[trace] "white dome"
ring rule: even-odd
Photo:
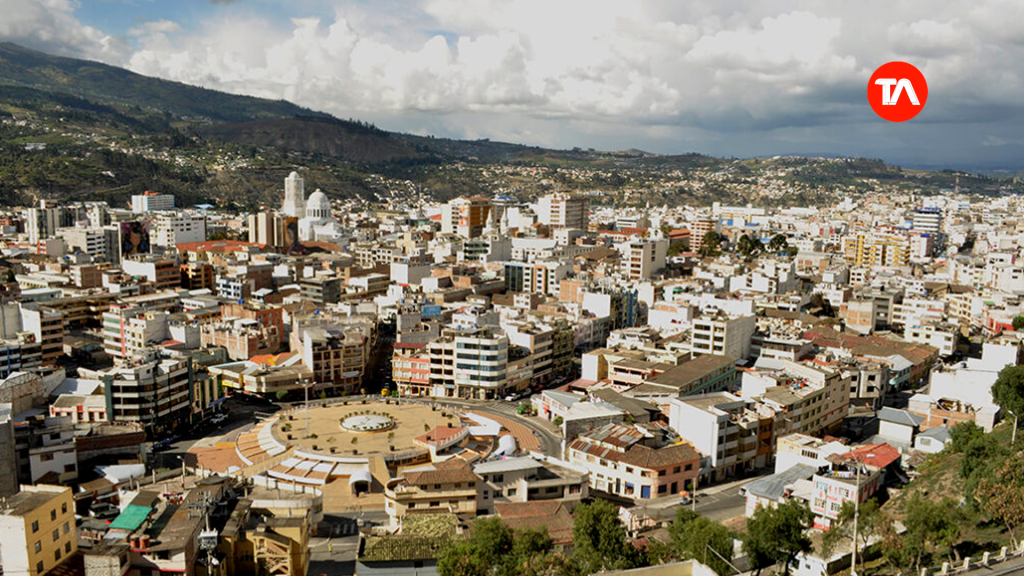
[[[321,190],[317,189],[314,193],[310,195],[306,202],[307,210],[313,209],[318,210],[331,210],[331,204],[329,199]]]
[[[296,179],[300,178],[299,173],[298,175],[297,171],[293,171],[289,174],[288,178],[291,179]]]

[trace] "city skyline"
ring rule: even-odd
[[[144,74],[236,93],[284,99],[338,116],[370,121],[390,130],[468,139],[484,138],[559,148],[640,149],[658,153],[696,152],[737,157],[794,154],[878,157],[907,166],[971,169],[1020,169],[1020,66],[1024,29],[1017,24],[1022,7],[1009,2],[982,2],[965,11],[953,3],[891,6],[877,4],[821,6],[810,2],[754,3],[562,2],[460,3],[445,1],[364,3],[308,0],[284,5],[256,0],[162,2],[1,0],[11,18],[0,27],[0,39],[58,54],[94,59]],[[864,94],[873,69],[893,59],[917,65],[929,82],[928,108],[912,121],[892,125],[873,115]]]

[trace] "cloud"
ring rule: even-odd
[[[64,55],[91,58],[112,63],[122,63],[130,52],[130,48],[124,40],[81,23],[74,15],[77,4],[67,0],[0,0],[0,41],[14,42],[30,47]]]
[[[680,3],[674,0],[427,0],[409,1],[307,0],[293,4],[290,20],[258,2],[229,14],[214,10],[196,26],[156,18],[127,30],[131,45],[109,33],[82,25],[74,16],[81,8],[67,0],[0,0],[0,9],[15,16],[0,21],[0,37],[72,55],[84,54],[147,74],[238,93],[285,99],[342,116],[366,118],[386,127],[455,136],[505,138],[555,146],[639,147],[662,151],[702,148],[736,155],[793,151],[842,152],[878,148],[879,121],[866,105],[867,78],[881,63],[898,59],[913,62],[924,72],[930,87],[927,108],[902,135],[932,130],[923,142],[925,149],[950,150],[939,137],[972,139],[978,148],[1020,132],[1024,65],[1024,4],[1014,0],[979,0],[966,9],[952,0],[896,5],[879,12],[878,5],[791,0],[783,4],[725,0]],[[1001,126],[994,118],[1014,119]],[[901,140],[894,151],[910,146]]]

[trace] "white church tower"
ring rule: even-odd
[[[283,213],[287,216],[301,218],[305,217],[305,207],[304,182],[297,172],[293,171],[285,180],[285,190],[284,203],[282,209]]]

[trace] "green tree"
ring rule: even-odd
[[[761,242],[751,238],[748,234],[743,234],[738,240],[736,246],[736,254],[744,258],[748,259],[757,253],[761,251],[762,247]]]
[[[709,231],[703,236],[698,253],[703,257],[710,257],[717,256],[719,252],[721,243],[721,237],[716,231]]]
[[[907,502],[903,522],[907,530],[901,535],[896,535],[888,522],[884,522],[882,546],[884,555],[896,567],[915,571],[919,570],[926,555],[933,553],[940,553],[944,555],[956,554],[955,545],[960,541],[960,531],[963,517],[956,502],[948,497],[936,503],[915,492]]]
[[[553,425],[557,427],[561,427],[564,421],[564,420],[562,416],[555,416],[555,417],[552,421]]]
[[[823,535],[822,542],[822,551],[825,556],[831,556],[843,542],[853,542],[853,529],[856,506],[852,500],[847,500],[842,504],[837,518]],[[871,539],[880,534],[884,520],[879,506],[876,500],[870,499],[860,505],[857,521],[858,540],[856,544],[859,550],[863,549],[869,544]],[[862,574],[864,557],[860,555]]]
[[[592,503],[580,505],[576,510],[573,528],[573,559],[582,574],[591,574],[604,570],[618,570],[636,567],[642,564],[642,559],[636,549],[628,542],[625,528],[619,519],[616,507],[605,500],[597,500]]]
[[[972,421],[968,421],[956,425],[949,429],[951,440],[949,447],[951,452],[956,453],[960,453],[965,451],[968,445],[985,434],[984,430]]]
[[[1014,331],[1019,331],[1024,330],[1024,315],[1018,315],[1013,317],[1012,324]]]
[[[1017,541],[1016,535],[1017,530],[1024,522],[1024,453],[1018,451],[996,468],[993,474],[980,480],[976,492],[976,496],[981,502],[981,508],[992,519],[1003,523],[1007,528],[1015,545]]]
[[[288,392],[284,390],[278,390],[275,395],[275,396],[278,401],[282,401],[286,397],[287,397]]]
[[[743,547],[752,565],[760,575],[761,570],[779,563],[783,564],[785,574],[789,573],[790,562],[800,553],[810,552],[813,543],[806,534],[806,530],[814,518],[806,503],[794,499],[781,504],[777,507],[759,507],[747,523],[747,532],[743,541]]]
[[[668,528],[671,544],[678,557],[700,560],[720,575],[729,574],[733,571],[728,563],[732,561],[733,537],[727,528],[686,508],[677,508],[676,517]]]
[[[1013,413],[1019,416],[1024,416],[1024,365],[1009,365],[1001,370],[991,390],[994,402],[1005,412]]]

